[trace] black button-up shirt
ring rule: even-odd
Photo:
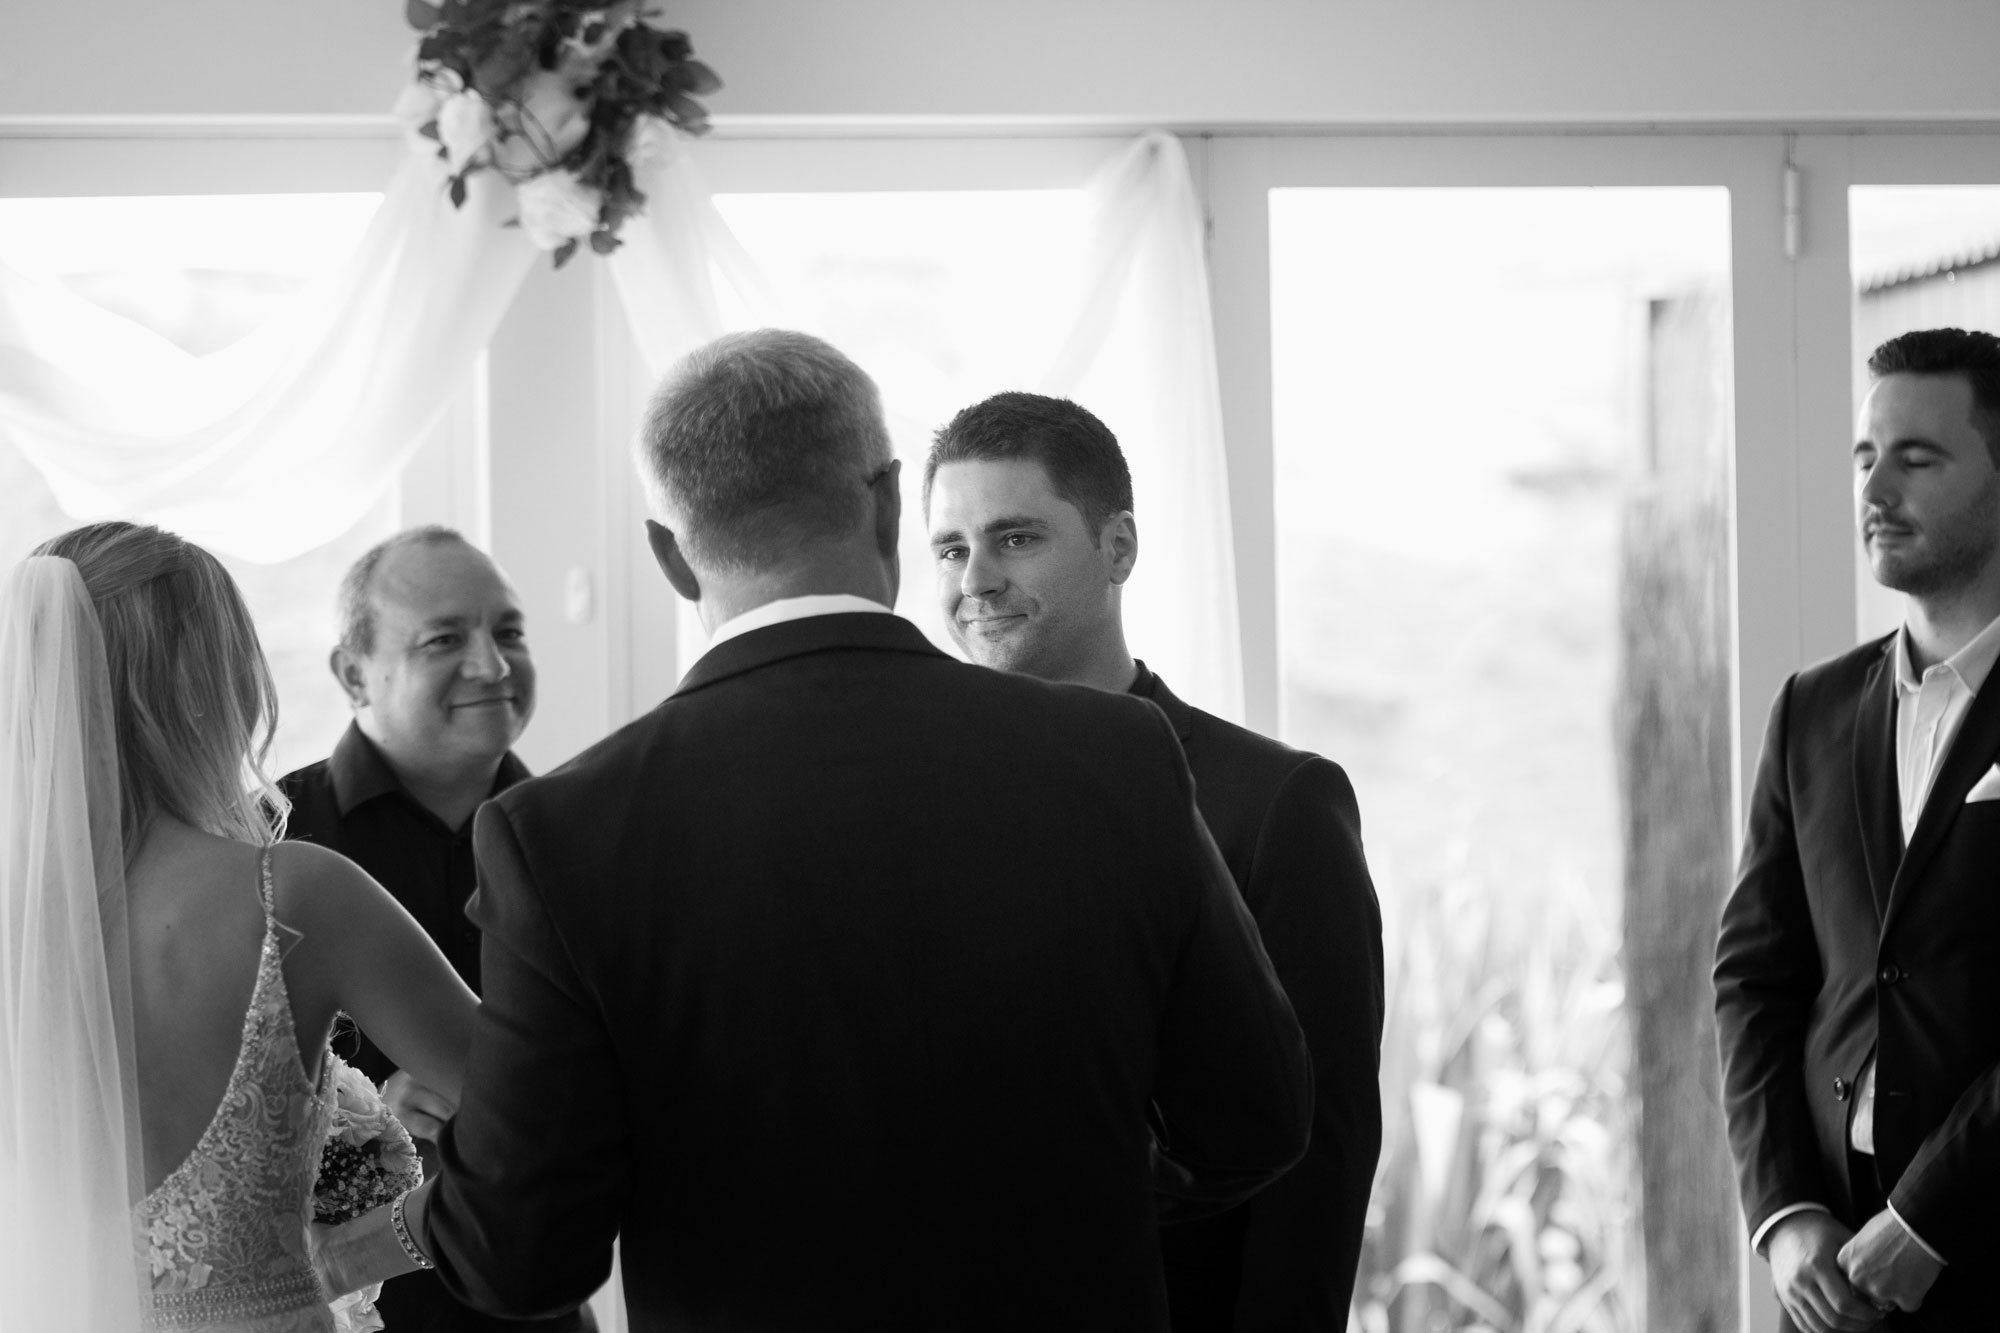
[[[374,744],[352,723],[327,759],[287,774],[278,784],[293,805],[285,837],[317,843],[350,858],[385,887],[420,924],[475,993],[480,991],[480,934],[463,910],[476,884],[471,819],[455,831],[409,795]],[[336,1043],[347,1061],[379,1084],[397,1067],[361,1033]],[[491,795],[496,795],[530,775],[512,752],[503,756]]]

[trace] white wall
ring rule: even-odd
[[[1155,121],[1179,125],[1721,121],[1794,122],[2000,119],[2000,82],[1991,71],[2000,43],[2000,4],[1985,0],[1378,0],[677,0],[668,10],[728,82],[712,107],[723,118],[820,116]],[[0,118],[57,116],[379,114],[392,104],[411,44],[399,0],[94,0],[90,4],[0,0]]]

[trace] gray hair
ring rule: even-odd
[[[398,532],[378,543],[356,560],[342,579],[338,592],[339,646],[361,656],[369,656],[374,651],[377,622],[377,610],[372,594],[374,576],[382,560],[393,551],[413,546],[434,546],[454,542],[470,545],[459,532],[446,526],[430,524]]]
[[[823,340],[787,330],[765,329],[722,336],[686,356],[668,375],[652,399],[637,447],[641,474],[656,512],[678,519],[677,537],[695,562],[719,569],[766,569],[802,548],[851,534],[867,517],[866,485],[892,455],[877,387],[853,361]]]

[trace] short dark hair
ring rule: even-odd
[[[1994,465],[2000,468],[2000,339],[1990,333],[1952,328],[1910,331],[1884,342],[1873,351],[1866,366],[1876,381],[1893,374],[1958,376],[1967,383],[1973,396],[1973,425],[1981,432]]]
[[[962,410],[937,432],[925,466],[922,496],[927,507],[938,467],[953,462],[1028,459],[1041,464],[1056,494],[1079,510],[1096,544],[1106,523],[1115,515],[1135,509],[1130,469],[1115,436],[1096,415],[1071,400],[1012,390],[998,394]]]
[[[746,570],[769,568],[796,550],[851,534],[868,516],[866,484],[893,455],[877,387],[859,366],[824,340],[793,331],[764,329],[725,335],[690,353],[668,374],[650,405],[639,442],[641,471],[656,508],[671,507],[686,530],[675,534],[695,560],[713,566]]]
[[[377,610],[372,594],[373,579],[382,560],[393,551],[412,546],[432,546],[455,542],[469,545],[458,531],[443,525],[431,524],[401,531],[377,543],[354,562],[342,579],[338,592],[339,646],[365,657],[374,651],[377,625]]]

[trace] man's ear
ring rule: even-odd
[[[1138,541],[1135,518],[1131,511],[1122,511],[1106,522],[1099,545],[1108,553],[1110,583],[1121,586],[1131,576],[1138,554]]]
[[[886,469],[874,478],[869,487],[875,508],[875,534],[878,551],[885,559],[895,560],[899,558],[900,517],[901,513],[900,478],[900,460],[893,460]]]
[[[344,692],[351,706],[357,710],[369,704],[365,672],[361,657],[342,645],[334,647],[329,657],[329,668]]]
[[[654,520],[648,518],[645,522],[648,543],[662,572],[677,594],[690,602],[699,603],[702,595],[699,580],[680,548],[677,537],[671,530]]]

